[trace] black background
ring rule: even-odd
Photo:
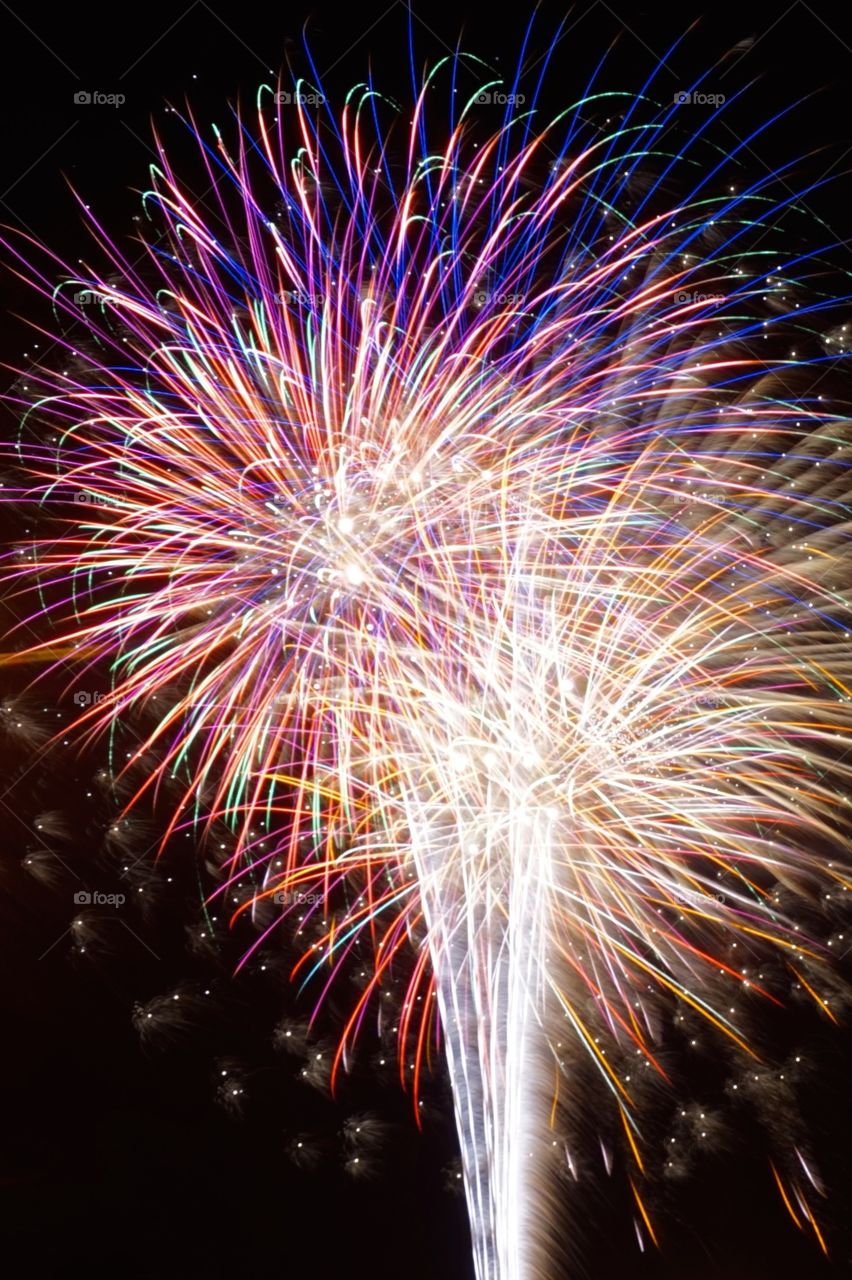
[[[417,1135],[403,1095],[366,1060],[333,1104],[293,1080],[293,1068],[271,1049],[270,1032],[281,1006],[281,970],[231,979],[228,946],[219,961],[187,961],[182,929],[194,879],[175,859],[174,887],[134,934],[105,918],[92,956],[74,957],[65,933],[73,913],[74,870],[53,893],[28,877],[20,862],[40,841],[31,827],[39,810],[63,810],[70,830],[63,858],[79,870],[98,835],[104,812],[84,796],[99,757],[55,756],[35,764],[6,743],[0,801],[4,843],[2,878],[3,1031],[0,1229],[11,1274],[44,1277],[329,1277],[340,1274],[471,1280],[463,1202],[443,1189],[454,1149],[446,1091],[440,1077],[430,1087],[426,1135]],[[299,51],[304,22],[325,87],[340,94],[372,64],[376,79],[400,97],[406,92],[406,26],[412,22],[421,59],[438,56],[463,36],[463,45],[508,71],[530,13],[512,5],[407,8],[404,4],[305,5],[80,3],[50,12],[0,2],[3,84],[0,220],[32,235],[72,263],[89,245],[67,184],[74,186],[118,239],[131,231],[150,159],[151,120],[173,137],[166,104],[190,98],[201,126],[227,118],[227,100],[251,102],[257,84]],[[802,182],[832,172],[837,182],[813,195],[813,207],[842,246],[852,230],[849,141],[852,23],[834,4],[674,6],[634,6],[619,2],[542,8],[532,54],[540,55],[559,20],[568,18],[544,98],[547,106],[578,96],[594,63],[612,42],[607,84],[637,89],[657,59],[667,57],[657,87],[670,94],[729,54],[707,81],[708,93],[751,87],[727,117],[732,139],[799,98],[797,111],[749,156],[754,173],[800,154]],[[766,1280],[852,1275],[844,1216],[852,1186],[847,1160],[850,1034],[824,1036],[804,1017],[798,1030],[820,1060],[821,1084],[807,1100],[808,1118],[832,1185],[833,1201],[821,1210],[833,1246],[830,1263],[787,1220],[745,1135],[731,1156],[702,1169],[680,1193],[678,1213],[660,1223],[664,1252],[642,1257],[635,1248],[622,1189],[606,1184],[566,1202],[566,1215],[578,1217],[576,1274],[599,1280],[627,1276],[690,1280]],[[200,1010],[165,1049],[143,1049],[131,1024],[131,1007],[190,979],[215,990],[215,1016]],[[371,1110],[389,1126],[372,1182],[352,1182],[339,1167],[337,1135],[346,1114]],[[41,303],[5,272],[3,359],[16,366],[33,341],[19,315],[46,320]],[[322,1136],[330,1154],[317,1174],[303,1175],[285,1157],[288,1135],[303,1129]],[[224,1059],[245,1083],[247,1101],[240,1117],[216,1103],[217,1074]],[[126,94],[121,108],[78,106],[72,100],[79,89]],[[40,693],[52,716],[71,720],[74,710],[56,685],[55,698]],[[10,695],[27,679],[26,669],[0,668],[0,690]]]

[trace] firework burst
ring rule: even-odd
[[[323,998],[340,971],[371,954],[368,976],[323,1073],[344,1067],[404,948],[415,956],[398,1026],[400,1077],[414,1095],[437,1036],[451,1076],[478,1280],[550,1274],[553,1232],[544,1183],[560,1169],[577,1177],[573,1141],[585,1126],[580,1063],[588,1057],[607,1089],[628,1156],[640,1244],[656,1233],[640,1188],[645,1161],[636,1062],[673,1084],[660,1053],[667,1019],[691,1015],[737,1056],[756,1059],[748,1024],[750,1000],[784,1003],[750,964],[774,955],[828,1016],[821,938],[804,938],[783,895],[842,898],[850,886],[836,850],[847,829],[850,652],[845,589],[850,447],[842,416],[814,390],[819,373],[794,351],[820,331],[829,303],[809,286],[810,259],[783,255],[777,224],[797,206],[767,178],[733,192],[729,157],[714,160],[675,208],[662,197],[700,142],[678,136],[681,159],[666,154],[678,106],[605,94],[613,126],[597,127],[601,97],[589,96],[543,127],[534,111],[511,106],[495,131],[482,125],[482,100],[496,87],[482,63],[459,54],[419,81],[409,123],[383,128],[385,105],[371,85],[356,87],[338,112],[302,81],[289,96],[261,90],[256,128],[198,138],[211,189],[202,200],[180,182],[162,149],[144,205],[153,230],[136,265],[91,222],[108,266],[51,284],[50,265],[33,277],[65,317],[86,306],[88,338],[67,337],[63,371],[30,370],[20,447],[34,499],[55,510],[55,526],[8,576],[37,582],[53,649],[83,670],[109,663],[112,691],[77,719],[86,738],[133,714],[145,727],[127,776],[137,779],[127,809],[156,796],[173,805],[169,831],[231,829],[220,893],[258,923],[258,945],[296,919],[309,943],[294,972]],[[798,1172],[771,1171],[794,1221],[821,1234],[810,1206],[813,1179],[803,1159]],[[443,74],[464,90],[445,130],[427,119],[425,102]]]

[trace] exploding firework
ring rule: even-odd
[[[258,925],[257,948],[289,925],[306,946],[294,974],[324,999],[337,976],[370,957],[366,978],[336,1046],[310,1067],[322,1084],[348,1065],[361,1032],[406,950],[414,957],[397,1027],[400,1077],[415,1099],[436,1040],[451,1077],[477,1280],[516,1280],[553,1271],[554,1229],[547,1186],[578,1173],[577,1147],[587,1140],[587,1061],[605,1088],[626,1155],[640,1244],[657,1237],[643,1194],[642,1102],[652,1078],[676,1087],[661,1050],[671,1021],[685,1023],[741,1062],[758,1062],[750,1030],[756,1004],[783,1005],[781,974],[833,1018],[821,911],[850,888],[839,851],[847,831],[850,644],[843,564],[848,539],[849,437],[810,358],[815,334],[844,352],[843,327],[810,282],[811,259],[784,253],[778,227],[798,207],[769,177],[733,190],[735,156],[715,157],[676,205],[664,196],[701,144],[679,133],[678,107],[643,96],[589,95],[544,126],[516,91],[494,131],[482,114],[499,87],[478,60],[458,54],[418,81],[411,118],[384,128],[385,104],[371,85],[356,87],[337,111],[303,81],[289,94],[260,91],[256,127],[198,137],[210,189],[202,200],[180,181],[161,146],[144,207],[153,230],[135,264],[91,221],[107,266],[53,280],[22,266],[64,317],[85,314],[88,334],[68,333],[63,368],[28,370],[19,454],[53,526],[8,576],[39,587],[37,613],[51,622],[50,649],[83,673],[109,664],[111,691],[82,709],[76,725],[85,740],[134,715],[141,744],[124,766],[131,810],[145,798],[172,805],[168,832],[229,830],[220,897]],[[802,1155],[772,1174],[793,1220],[823,1238],[811,1205],[816,1178]],[[442,74],[453,81],[448,127],[436,127],[425,106]],[[718,1139],[718,1121],[681,1111],[693,1141]],[[815,925],[804,935],[796,909],[803,900]],[[345,1135],[360,1163],[362,1132]],[[139,1008],[146,1030],[163,1011]]]

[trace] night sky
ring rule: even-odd
[[[109,834],[114,808],[98,779],[106,749],[45,748],[42,740],[75,717],[74,689],[108,687],[105,674],[75,685],[69,669],[26,691],[34,667],[0,664],[0,703],[25,709],[33,734],[0,723],[0,945],[3,1121],[0,1127],[0,1232],[9,1276],[200,1280],[368,1275],[377,1280],[473,1280],[448,1087],[438,1066],[425,1088],[424,1133],[418,1133],[389,1055],[366,1026],[363,1051],[335,1099],[300,1079],[301,1060],[282,1047],[283,1027],[300,1025],[309,1009],[285,977],[296,951],[267,952],[234,977],[251,930],[205,938],[199,897],[211,887],[189,841],[173,841],[154,872],[160,816],[140,814],[138,830]],[[438,57],[458,42],[509,71],[524,33],[528,8],[458,5],[409,11],[404,3],[286,5],[77,3],[53,14],[15,2],[0,5],[4,78],[0,220],[44,243],[68,263],[90,252],[71,184],[120,242],[132,234],[148,169],[152,121],[162,133],[176,168],[194,163],[191,141],[167,106],[190,101],[200,127],[225,120],[237,98],[250,109],[256,88],[290,56],[299,67],[303,23],[329,94],[339,96],[371,66],[376,79],[399,99],[407,93],[406,28],[411,21],[421,61]],[[835,178],[808,196],[815,240],[848,246],[852,225],[849,86],[852,82],[852,19],[833,4],[674,6],[633,6],[620,2],[543,7],[533,50],[538,57],[561,18],[569,14],[543,97],[548,109],[579,96],[593,67],[611,44],[607,85],[638,89],[656,61],[665,56],[671,93],[719,61],[707,84],[728,96],[747,90],[726,117],[733,138],[796,101],[799,107],[744,162],[754,175],[799,156],[790,181],[801,186]],[[565,1213],[577,1243],[574,1276],[597,1280],[829,1280],[852,1274],[849,1025],[836,1032],[805,1007],[790,1010],[784,1051],[802,1051],[814,1065],[801,1105],[832,1198],[819,1206],[832,1251],[825,1263],[811,1237],[796,1233],[767,1177],[764,1138],[751,1120],[732,1118],[727,1150],[704,1159],[658,1210],[662,1253],[638,1253],[623,1178],[592,1177],[566,1187]],[[3,361],[23,369],[37,350],[23,317],[50,326],[49,308],[3,270]],[[366,1176],[349,1169],[353,1116],[376,1134],[364,1156]],[[94,905],[75,932],[76,892],[126,896],[123,909]],[[345,984],[319,1023],[316,1043],[327,1046],[348,1000]],[[694,1096],[712,1097],[719,1084],[711,1069],[698,1064],[689,1079]],[[21,539],[30,520],[13,507],[1,512],[5,539]],[[77,104],[75,94],[94,91],[126,97],[120,106]],[[314,1167],[300,1167],[299,1141],[315,1156]],[[4,653],[36,638],[16,631]],[[13,625],[17,606],[5,603],[0,623]],[[139,1035],[148,1011],[156,1028]],[[15,431],[7,408],[3,431]]]

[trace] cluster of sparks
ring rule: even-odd
[[[93,347],[69,336],[63,368],[30,370],[21,450],[34,497],[59,515],[10,576],[40,581],[39,611],[52,621],[51,651],[112,673],[112,696],[78,716],[84,734],[98,734],[140,705],[163,708],[130,764],[146,763],[131,805],[182,783],[169,833],[225,821],[236,835],[219,894],[249,885],[235,914],[255,917],[258,948],[295,915],[324,923],[295,970],[322,998],[353,955],[372,954],[371,975],[341,1033],[334,1073],[349,1063],[359,1031],[404,949],[415,956],[399,1029],[401,1078],[414,1094],[437,1037],[452,1081],[478,1280],[519,1280],[546,1268],[548,1232],[536,1183],[537,1150],[556,1146],[555,1113],[584,1107],[571,1088],[584,1054],[601,1074],[626,1139],[640,1240],[656,1233],[641,1194],[642,1122],[620,1056],[638,1056],[668,1081],[658,1050],[667,1010],[687,1006],[747,1058],[750,1031],[728,1008],[731,984],[779,1003],[729,957],[776,954],[830,1017],[818,977],[822,954],[778,904],[777,889],[842,896],[850,886],[836,852],[846,830],[851,668],[843,561],[848,541],[849,437],[841,416],[801,380],[802,362],[782,344],[816,331],[825,301],[800,289],[805,260],[783,261],[771,233],[792,197],[766,177],[735,193],[722,159],[676,209],[660,203],[676,106],[611,95],[609,128],[590,124],[603,100],[590,95],[543,128],[532,109],[512,108],[493,132],[483,126],[482,91],[495,87],[482,64],[460,54],[422,79],[402,146],[378,124],[385,105],[369,85],[352,90],[339,112],[259,94],[257,130],[240,125],[235,148],[198,139],[211,190],[202,201],[178,179],[162,149],[144,205],[154,228],[140,267],[91,223],[109,267],[53,283],[49,266],[35,281],[67,315],[84,289]],[[793,1220],[820,1232],[801,1183],[772,1169]],[[425,113],[439,74],[456,86],[449,127],[441,137]]]

